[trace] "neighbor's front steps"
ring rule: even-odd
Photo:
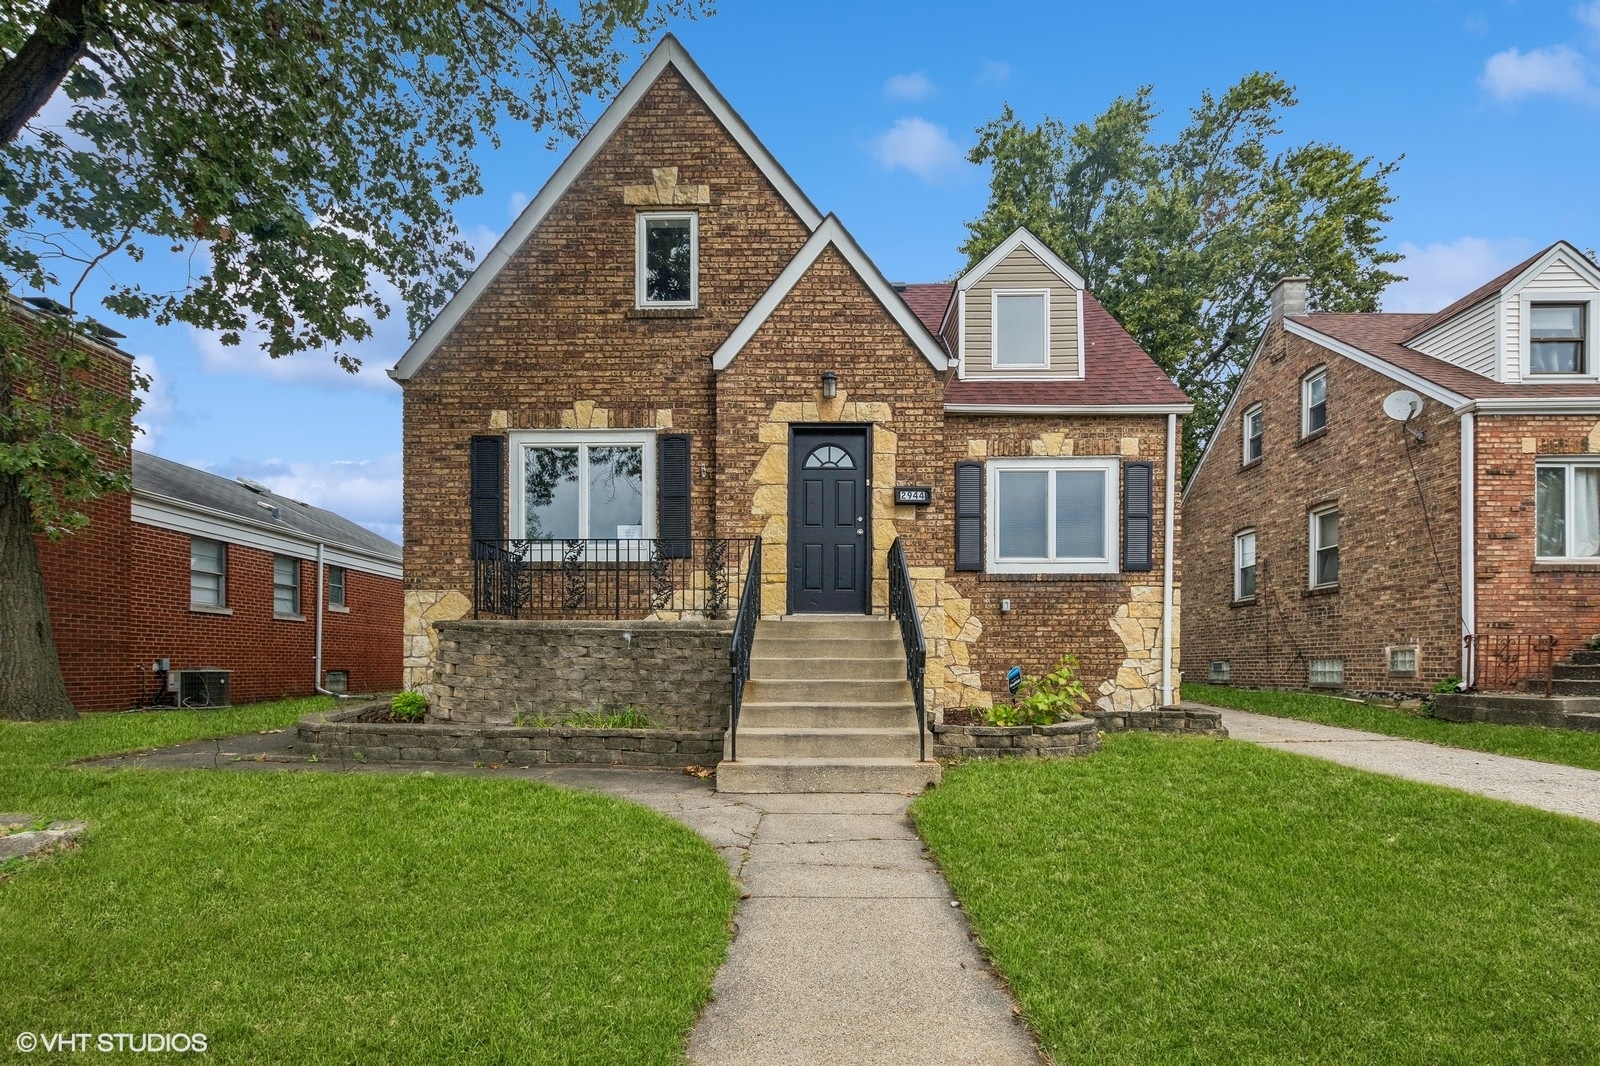
[[[1546,697],[1541,692],[1519,693],[1450,693],[1437,696],[1434,707],[1434,716],[1453,721],[1532,725],[1600,732],[1600,651],[1581,649],[1571,653],[1567,661],[1553,664],[1552,696]]]
[[[891,619],[848,615],[808,615],[761,621],[757,626],[737,734],[738,761],[726,759],[717,768],[717,789],[729,793],[918,792],[940,780],[939,764],[919,761],[919,742],[912,689],[906,677],[906,661],[897,625]]]

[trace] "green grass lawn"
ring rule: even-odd
[[[1107,738],[1102,753],[1080,760],[978,762],[955,768],[912,812],[989,952],[1011,984],[1028,1018],[1058,1062],[1564,1063],[1600,1062],[1600,826],[1235,742],[1129,734]]]
[[[0,724],[0,808],[91,821],[78,849],[10,868],[0,880],[0,1033],[8,1052],[17,1032],[205,1032],[213,1060],[314,1062],[384,1061],[676,1062],[725,951],[737,891],[717,853],[688,829],[638,805],[523,781],[422,774],[246,773],[62,768],[60,761],[248,729],[281,728],[321,703],[299,701],[225,711],[95,716],[65,725]]]
[[[1426,741],[1433,743],[1591,769],[1600,769],[1600,733],[1526,726],[1451,722],[1378,704],[1360,703],[1311,693],[1258,690],[1185,682],[1182,689],[1184,700]]]

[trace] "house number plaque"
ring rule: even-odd
[[[899,505],[925,506],[931,504],[932,491],[930,486],[902,486],[896,485],[894,489],[894,504]]]

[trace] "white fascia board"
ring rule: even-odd
[[[403,576],[402,565],[350,547],[322,541],[300,531],[263,529],[224,512],[145,492],[136,492],[132,502],[131,519],[141,524],[308,560],[315,560],[317,544],[324,544],[324,563],[398,580]]]
[[[1457,415],[1474,412],[1487,415],[1498,414],[1556,415],[1591,415],[1600,414],[1600,398],[1565,397],[1497,397],[1469,400],[1453,409]]]
[[[814,230],[822,221],[822,215],[708,79],[674,36],[668,33],[650,55],[458,291],[389,372],[391,378],[402,383],[410,378],[450,333],[524,243],[532,236],[547,214],[624,121],[643,96],[669,66],[676,69],[807,227]]]
[[[1562,259],[1577,272],[1584,275],[1593,285],[1600,288],[1600,267],[1591,261],[1570,243],[1560,239],[1526,269],[1501,290],[1502,296],[1513,296],[1529,282],[1539,275],[1556,259]]]
[[[1013,405],[945,403],[942,409],[947,413],[981,415],[1074,415],[1089,416],[1144,415],[1189,415],[1194,409],[1192,404],[1056,405]]]
[[[948,367],[948,358],[942,347],[836,218],[831,213],[816,228],[808,240],[713,355],[712,366],[715,371],[725,370],[829,245],[839,251],[936,371],[944,372]]]
[[[1212,452],[1220,428],[1229,424],[1245,383],[1254,367],[1263,348],[1268,330],[1264,328],[1218,420],[1214,425],[1199,459],[1184,487],[1183,500],[1187,502],[1188,495],[1198,481],[1200,474]]]
[[[1379,357],[1292,320],[1286,320],[1285,324],[1287,332],[1311,341],[1362,366],[1373,370],[1453,409],[1467,402],[1468,398],[1416,374],[1399,367]]]
[[[1086,286],[1083,277],[1069,266],[1047,246],[1024,227],[1020,227],[976,265],[961,275],[957,282],[957,293],[965,292],[1020,246],[1025,247],[1067,284],[1081,290]]]

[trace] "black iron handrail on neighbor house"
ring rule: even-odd
[[[926,762],[926,721],[924,691],[926,647],[901,540],[897,537],[888,552],[889,606],[890,615],[898,620],[907,663],[907,677],[913,691],[919,739],[919,759]]]
[[[744,686],[750,675],[750,659],[756,627],[760,617],[761,573],[761,540],[759,535],[752,543],[729,649],[731,695],[729,741],[729,760],[737,760],[737,734]]]
[[[658,611],[718,619],[727,617],[730,590],[743,579],[751,540],[726,538],[672,539],[586,539],[476,541],[473,546],[473,617],[538,618],[643,618]]]

